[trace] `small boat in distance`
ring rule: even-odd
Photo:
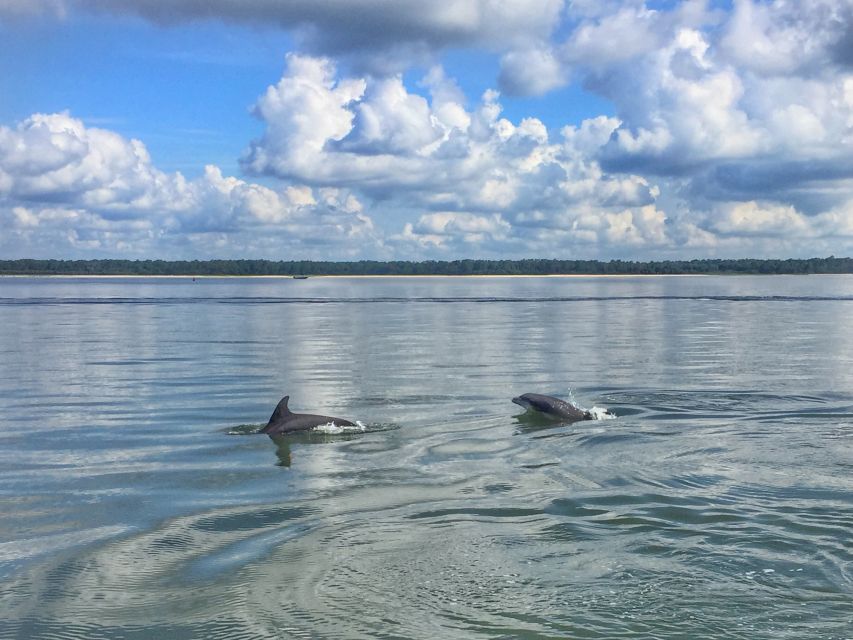
[[[308,279],[309,276],[305,275],[295,275],[294,274],[293,279]]]

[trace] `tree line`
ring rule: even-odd
[[[790,274],[853,273],[853,258],[830,258],[786,259],[708,259],[652,261],[527,259],[521,260],[480,260],[470,259],[447,261],[353,261],[349,262],[319,261],[223,260],[185,261],[100,259],[92,260],[42,260],[34,259],[0,260],[0,275],[129,275],[238,276],[272,275],[279,276],[360,275],[616,275],[677,274]]]

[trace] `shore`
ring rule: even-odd
[[[0,278],[35,278],[76,279],[82,278],[91,279],[126,279],[130,278],[145,279],[295,279],[365,279],[416,278],[420,279],[439,278],[621,278],[704,277],[711,275],[762,275],[760,274],[475,274],[453,275],[429,274],[408,275],[402,274],[374,275],[311,275],[304,278],[296,278],[290,275],[151,275],[131,274],[127,275],[55,274],[1,274]],[[763,274],[767,275],[798,275],[796,274]],[[839,275],[837,274],[814,274],[818,275]]]
[[[42,278],[47,279],[160,279],[164,280],[173,279],[185,280],[190,279],[200,280],[205,279],[265,279],[288,280],[323,279],[510,279],[553,278],[582,279],[679,278],[692,277],[733,277],[754,276],[761,277],[784,276],[849,276],[853,274],[843,273],[753,273],[726,272],[722,273],[636,274],[454,274],[417,274],[355,275],[313,275],[300,277],[290,275],[156,275],[130,274],[126,275],[106,274],[0,274],[0,279]]]

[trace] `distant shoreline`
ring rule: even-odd
[[[369,275],[312,275],[305,278],[296,278],[290,275],[185,275],[170,274],[166,275],[120,274],[0,274],[0,278],[57,278],[122,279],[132,278],[143,279],[282,279],[286,280],[315,279],[367,279],[412,278],[422,279],[435,278],[626,278],[649,277],[706,277],[710,275],[758,275],[756,274],[714,274],[700,273],[654,274],[645,273],[643,274],[417,274],[413,275],[399,274]],[[802,275],[800,274],[765,274],[769,275]],[[845,275],[843,274],[811,274],[815,275]]]
[[[398,277],[626,277],[672,275],[744,275],[853,274],[853,258],[830,256],[800,259],[708,259],[647,261],[546,259],[490,260],[462,259],[458,260],[390,261],[363,260],[359,261],[259,260],[250,259],[228,260],[134,260],[111,259],[73,260],[35,259],[0,260],[0,276],[139,277],[176,277],[183,278],[220,277],[265,277],[288,278],[344,277],[355,278]]]
[[[757,276],[761,277],[782,276],[849,276],[853,274],[845,273],[770,273],[766,274],[754,273],[732,273],[727,273],[629,274],[485,274],[460,275],[440,274],[414,275],[397,274],[379,275],[313,275],[305,279],[423,279],[534,279],[538,278],[595,279],[626,279],[643,278],[730,277]],[[107,280],[121,279],[172,280],[303,280],[289,275],[171,275],[113,274],[107,275],[85,274],[0,274],[0,279],[19,279],[28,278],[51,279],[84,279]]]

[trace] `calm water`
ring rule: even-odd
[[[648,278],[192,280],[0,278],[0,638],[634,638],[853,639],[853,276]],[[253,434],[287,393],[293,409],[360,419],[368,431],[344,436],[313,434],[279,440]],[[510,397],[529,390],[574,398],[581,406],[609,407],[619,418],[546,428],[520,419]]]

